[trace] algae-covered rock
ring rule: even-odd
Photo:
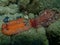
[[[23,18],[24,16],[24,14],[22,13],[15,13],[14,16],[16,20],[18,16],[19,17]]]
[[[30,0],[19,0],[18,3],[20,5],[25,5],[29,4]]]
[[[25,11],[26,10],[27,12],[30,12],[30,13],[36,13],[39,12],[40,9],[39,9],[39,0],[28,0],[28,1],[27,0],[24,1],[24,0],[23,0],[22,1],[20,0],[20,2],[19,2],[20,4],[19,5],[20,5],[20,10]],[[27,2],[26,1],[27,1]]]
[[[60,43],[60,18],[59,20],[49,26],[47,31],[49,42],[50,40],[50,45],[60,45],[59,41]],[[55,43],[54,44],[54,42],[55,42]]]
[[[14,14],[18,12],[18,9],[17,8],[13,8],[5,7],[4,11],[5,9],[5,14],[11,13],[9,14]]]
[[[57,35],[59,35],[60,37],[60,20],[56,21],[56,22],[51,24],[48,29],[48,31],[51,31]]]
[[[4,14],[5,13],[4,9],[6,8],[2,6],[0,6],[0,14]]]
[[[1,29],[0,31],[0,45],[9,45],[10,43],[10,36],[7,36],[2,34]]]
[[[42,27],[41,27],[37,29],[37,31],[36,33],[36,29],[31,28],[30,30],[23,32],[18,35],[16,35],[14,39],[15,39],[14,42],[15,40],[15,44],[16,44],[20,45],[18,44],[25,45],[49,45],[46,35],[45,29]],[[24,42],[24,43],[23,44],[23,42]]]
[[[40,9],[40,7],[39,3],[40,5],[39,0],[34,0],[32,1],[31,2],[28,6],[27,4],[27,8],[28,12],[33,13],[39,13]]]
[[[29,18],[32,19],[36,16],[32,13],[29,13]]]
[[[18,5],[16,4],[10,4],[8,7],[12,9],[18,9]]]
[[[16,3],[18,1],[16,0],[8,0],[12,3]]]
[[[49,45],[46,35],[45,29],[42,27],[41,27],[37,29],[37,33],[36,30],[36,29],[31,28],[30,30],[22,32],[19,34],[11,36],[7,36],[2,34],[1,32],[0,35],[0,41],[1,39],[0,44],[3,45],[1,44],[7,45],[11,44],[14,45],[18,45],[16,44],[21,45]]]
[[[5,6],[7,7],[0,6],[0,14],[14,14],[18,12],[18,8],[16,8],[16,6],[9,8],[11,7]]]
[[[9,0],[0,0],[0,6],[7,6],[9,4]]]

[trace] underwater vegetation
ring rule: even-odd
[[[60,0],[0,0],[0,45],[60,45]]]

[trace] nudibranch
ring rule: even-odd
[[[24,24],[24,19],[23,18],[19,18],[21,19],[9,21],[8,23],[2,25],[2,33],[6,35],[13,35],[18,33],[24,31],[28,30],[30,27],[31,26],[26,26],[25,22]]]
[[[27,22],[29,23],[29,25],[25,25],[27,24],[23,21],[26,20],[24,18],[20,18],[16,20],[9,21],[8,23],[2,24],[2,33],[6,35],[10,35],[8,36],[12,35],[25,31],[30,29],[31,27],[36,28],[39,26],[37,25],[47,26],[53,21],[51,20],[55,20],[54,15],[55,17],[56,13],[54,10],[48,9],[46,10],[40,14],[37,18],[31,19],[30,18]],[[59,16],[60,16],[60,15],[59,14]]]

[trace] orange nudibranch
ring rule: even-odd
[[[31,27],[30,26],[26,26],[24,22],[24,19],[23,18],[19,18],[21,19],[11,21],[6,24],[3,24],[2,27],[2,33],[6,35],[13,35],[20,32],[27,30]]]

